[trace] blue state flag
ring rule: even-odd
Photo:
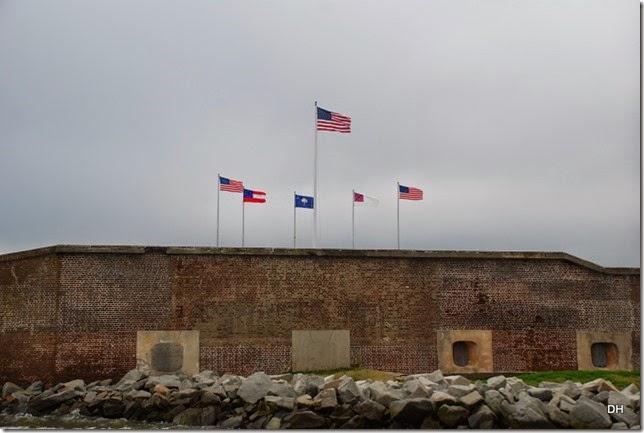
[[[314,209],[314,197],[299,195],[295,194],[295,207]]]

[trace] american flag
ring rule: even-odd
[[[319,107],[317,107],[317,131],[331,131],[345,133],[350,133],[351,118],[338,113],[332,112]]]
[[[219,176],[220,191],[237,192],[241,193],[244,190],[242,182],[226,178]]]
[[[399,185],[399,199],[416,200],[423,200],[423,192],[421,189]]]

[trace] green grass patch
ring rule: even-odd
[[[631,384],[636,384],[640,389],[640,372],[636,371],[619,371],[596,370],[592,371],[553,371],[521,374],[517,374],[516,377],[521,378],[527,385],[536,386],[543,381],[561,383],[570,380],[574,382],[586,383],[598,378],[602,378],[609,381],[620,390]]]
[[[609,381],[620,390],[631,384],[636,384],[640,389],[640,372],[636,371],[610,371],[606,370],[580,371],[555,371],[515,374],[516,377],[523,380],[527,384],[533,386],[538,386],[540,382],[549,382],[562,383],[568,380],[575,382],[586,383],[598,378],[602,378]],[[397,373],[376,370],[359,368],[345,369],[323,370],[302,372],[302,373],[318,375],[326,377],[332,375],[336,378],[346,375],[356,380],[364,380],[368,379],[385,382],[389,380],[394,380],[404,375]],[[475,382],[478,377],[471,377],[470,379]],[[486,377],[492,376],[496,374],[489,374]],[[481,379],[485,382],[485,377]]]

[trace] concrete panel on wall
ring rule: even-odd
[[[292,371],[326,370],[340,368],[346,368],[350,366],[350,334],[349,330],[292,330]]]
[[[181,371],[187,374],[194,374],[199,373],[199,331],[138,331],[136,352],[137,362],[137,368],[149,368],[152,374],[166,374]]]
[[[577,331],[577,361],[579,370],[633,370],[631,359],[632,353],[631,332],[619,332]]]
[[[447,373],[482,373],[493,372],[492,339],[492,331],[488,330],[443,330],[437,332],[437,341],[439,369]]]

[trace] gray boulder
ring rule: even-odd
[[[558,400],[553,399],[546,406],[547,410],[547,414],[550,420],[556,425],[563,428],[570,428],[570,418],[568,413],[562,411],[558,406]]]
[[[498,390],[505,387],[507,383],[507,379],[502,375],[498,375],[500,376],[495,376],[487,379],[487,385],[496,390]]]
[[[438,383],[445,381],[445,378],[441,370],[435,370],[434,372],[427,374],[424,375],[427,379],[433,382]]]
[[[47,395],[44,393],[40,394],[39,396],[33,399],[29,403],[29,407],[39,412],[43,412],[54,408],[59,406],[67,401],[79,396],[83,394],[73,389],[64,391],[41,398],[41,396]]]
[[[345,423],[339,426],[340,430],[344,430],[357,429],[362,428],[364,424],[364,419],[363,417],[359,415],[355,415]]]
[[[497,417],[487,405],[483,404],[477,408],[475,412],[471,414],[468,418],[468,426],[473,429],[491,429],[494,427]]]
[[[117,392],[125,393],[132,390],[139,389],[140,385],[139,382],[132,380],[120,380],[114,388]]]
[[[450,385],[466,385],[466,386],[471,384],[470,380],[462,376],[458,375],[452,375],[444,378],[448,383]]]
[[[181,385],[181,380],[175,375],[162,375],[160,376],[152,376],[147,379],[146,384],[146,388],[150,387],[154,387],[156,385],[161,385],[167,388],[176,388],[178,389]]]
[[[357,404],[353,407],[353,411],[358,414],[362,416],[366,419],[373,421],[382,421],[386,408],[386,407],[379,403],[375,401],[371,400],[366,400]]]
[[[466,395],[470,393],[476,389],[474,385],[470,384],[466,385],[450,385],[447,390],[447,393],[453,396],[458,398]]]
[[[625,423],[621,422],[616,422],[618,423],[614,423],[611,427],[611,429],[628,429],[628,427]]]
[[[484,399],[485,403],[495,414],[499,420],[499,421],[503,421],[506,425],[510,425],[503,407],[503,403],[507,403],[507,400],[503,397],[499,391],[495,390],[490,390],[485,394]]]
[[[318,394],[319,390],[324,384],[324,378],[320,376],[310,375],[304,375],[300,373],[295,374],[291,383],[294,390],[298,395],[307,394],[313,397]]]
[[[593,396],[591,400],[604,404],[608,404],[608,399],[610,392],[606,391],[602,391]]]
[[[248,403],[255,403],[267,395],[273,384],[273,382],[270,377],[263,372],[257,372],[243,380],[237,391],[237,395],[243,400]]]
[[[435,414],[434,406],[430,400],[421,398],[419,399],[407,399],[395,401],[392,401],[389,407],[389,412],[392,420],[407,426],[418,427],[426,417]]]
[[[528,394],[533,397],[537,398],[542,401],[547,402],[551,400],[553,395],[552,390],[547,388],[538,388],[530,387],[532,388],[528,388]]]
[[[559,408],[563,411],[568,413],[572,410],[576,403],[576,401],[570,397],[564,394],[556,394],[553,396],[553,400],[558,401]]]
[[[371,399],[387,407],[388,407],[391,402],[405,398],[405,394],[403,390],[391,389],[381,382],[377,381],[369,385],[368,388]]]
[[[570,423],[573,428],[580,429],[608,429],[612,424],[611,420],[607,412],[606,406],[591,400],[585,397],[580,397],[574,406],[570,411]]]
[[[408,394],[406,398],[427,398],[431,394],[432,390],[427,388],[427,386],[419,378],[415,377],[410,377],[403,383],[403,390]],[[426,380],[426,378],[425,381],[430,382]]]
[[[457,399],[451,395],[447,393],[440,391],[434,391],[429,398],[433,405],[437,408],[445,404],[449,404],[453,405],[457,403]]]
[[[218,378],[213,371],[209,370],[205,370],[201,372],[193,375],[192,379],[194,383],[201,384],[208,386],[212,385],[218,382]]]
[[[204,388],[201,388],[202,392],[209,392],[217,396],[221,399],[223,400],[223,399],[227,398],[227,394],[222,385],[217,383],[214,384]]]
[[[323,411],[333,410],[338,405],[336,391],[334,388],[328,388],[322,390],[315,396],[313,400],[316,407]]]
[[[43,382],[39,380],[33,383],[28,387],[24,390],[29,394],[34,395],[40,394],[43,390],[43,386],[44,386]]]
[[[121,378],[121,379],[117,384],[117,385],[124,381],[126,381],[130,380],[136,382],[146,378],[147,376],[145,373],[140,370],[134,369],[129,371]]]
[[[208,391],[202,391],[200,399],[200,402],[204,405],[209,406],[214,405],[218,406],[221,402],[221,398],[220,396]]]
[[[314,429],[323,428],[325,425],[325,418],[311,411],[305,410],[303,411],[296,411],[286,415],[283,419],[281,428],[292,429]]]
[[[514,377],[508,377],[507,380],[506,387],[509,387],[513,392],[518,394],[520,392],[519,391],[527,389],[528,386],[521,379]]]
[[[276,383],[274,382],[271,386],[268,392],[268,395],[283,397],[298,398],[298,393],[287,383]]]
[[[562,384],[556,389],[555,388],[554,394],[559,394],[564,395],[573,399],[573,400],[577,400],[581,395],[581,389],[577,386],[571,381],[567,381]]]
[[[264,399],[267,406],[275,411],[280,410],[284,410],[291,411],[295,409],[296,405],[295,398],[290,397],[286,397],[276,396],[267,395]]]
[[[3,386],[1,395],[3,400],[4,399],[9,395],[13,394],[15,392],[25,391],[24,390],[23,388],[11,382],[6,382]]]
[[[460,424],[464,423],[468,420],[469,413],[468,409],[461,406],[443,405],[438,409],[438,416],[441,422],[442,422],[449,427],[453,428]]]
[[[81,379],[77,379],[64,383],[63,384],[63,388],[66,388],[66,390],[72,390],[85,391],[86,385],[85,387],[85,382]]]
[[[634,384],[630,384],[621,391],[624,394],[631,394],[631,395],[635,394],[639,392],[638,386]]]
[[[340,402],[347,404],[353,404],[361,400],[362,396],[360,391],[358,387],[352,378],[347,376],[343,376],[340,381],[337,387],[337,396]]]
[[[281,424],[282,420],[280,418],[276,417],[272,417],[264,427],[265,429],[270,430],[276,430],[281,428]]]
[[[264,399],[267,406],[276,411],[281,410],[286,410],[290,411],[295,409],[295,399],[292,397],[282,397],[274,395],[267,395]]]
[[[312,409],[314,408],[316,404],[313,400],[310,395],[306,394],[305,394],[298,396],[296,399],[296,403],[298,408]]]
[[[537,399],[523,398],[513,405],[504,400],[501,405],[504,415],[504,417],[513,428],[522,429],[544,429],[555,428],[543,411],[541,406],[534,401]]]
[[[218,427],[222,429],[236,429],[240,427],[242,425],[243,421],[243,415],[239,415],[235,416],[229,417],[225,419],[218,424]]]
[[[608,395],[607,403],[610,405],[621,405],[632,408],[633,406],[633,401],[626,395],[620,392],[610,391]]]
[[[483,402],[484,398],[480,395],[478,391],[472,391],[472,392],[459,398],[458,400],[460,404],[471,410]]]

